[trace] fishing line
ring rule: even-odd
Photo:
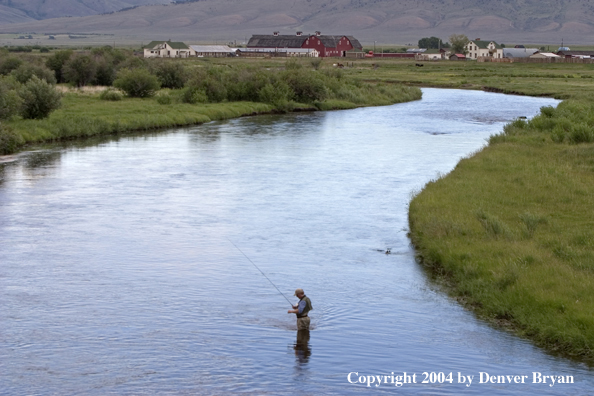
[[[277,290],[289,303],[293,308],[293,304],[291,302],[280,290],[266,275],[246,254],[236,245],[228,238],[226,238],[229,242],[247,258],[254,266]]]

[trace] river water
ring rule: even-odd
[[[487,137],[518,116],[534,116],[542,105],[556,105],[556,100],[469,91],[425,89],[422,101],[391,106],[332,112],[251,117],[152,134],[45,148],[2,159],[0,174],[0,394],[14,395],[197,394],[359,394],[364,392],[443,395],[466,394],[592,394],[594,373],[586,366],[549,355],[521,339],[487,325],[440,292],[416,262],[407,235],[407,204],[412,194],[437,175],[451,170],[459,160],[483,146]],[[286,313],[289,304],[246,256],[293,302],[293,290],[301,286],[313,302],[311,333],[297,340],[295,317]],[[404,386],[350,383],[348,374],[352,383],[367,375],[417,374]],[[527,376],[524,383],[480,383],[480,373]],[[574,384],[533,384],[533,371],[544,375],[573,376]],[[474,375],[472,385],[461,384],[461,376]],[[381,252],[391,247],[391,256]]]

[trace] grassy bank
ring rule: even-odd
[[[182,68],[170,68],[183,65],[174,60],[166,63],[149,64],[158,74],[164,70],[177,73],[180,88],[159,90],[153,97],[132,98],[112,89],[103,96],[100,89],[87,91],[67,90],[61,101],[61,107],[42,119],[27,119],[23,116],[13,116],[0,124],[0,154],[8,154],[23,148],[26,144],[53,141],[134,131],[198,124],[211,121],[264,113],[345,109],[366,106],[386,105],[420,99],[422,94],[419,88],[399,85],[364,82],[358,77],[345,77],[343,72],[330,66],[317,69],[307,60],[278,62],[271,68],[266,63],[240,62],[225,64],[213,64],[199,60],[186,61]],[[140,76],[140,72],[123,69],[123,73],[136,74]]]
[[[567,99],[556,109],[544,107],[539,116],[528,122],[518,120],[506,126],[503,134],[491,137],[489,146],[469,158],[462,160],[450,174],[429,183],[411,200],[409,212],[410,236],[421,262],[445,285],[451,294],[481,317],[529,338],[547,350],[594,364],[594,358],[594,217],[594,103],[591,99],[594,93],[594,67],[590,65],[493,65],[477,63],[454,67],[450,70],[443,64],[418,73],[407,83],[440,86],[447,84],[457,87],[498,90],[525,94],[548,95]],[[400,82],[411,77],[398,76]]]

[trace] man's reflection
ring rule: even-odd
[[[298,330],[296,342],[294,346],[295,356],[297,357],[299,364],[306,364],[308,361],[311,354],[311,350],[309,346],[310,333],[309,330]]]

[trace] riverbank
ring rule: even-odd
[[[461,160],[452,172],[427,184],[410,202],[409,214],[410,238],[416,249],[418,258],[456,299],[487,321],[526,337],[551,352],[593,364],[594,360],[594,297],[591,291],[594,284],[594,219],[591,209],[594,205],[594,107],[591,100],[594,94],[593,69],[582,65],[527,65],[475,64],[453,65],[425,63],[424,72],[402,73],[394,81],[407,84],[476,89],[567,99],[556,108],[543,108],[541,115],[528,122],[518,121],[508,125],[503,133],[491,138],[488,146],[469,158]],[[390,81],[390,71],[383,71],[382,81]],[[394,64],[392,73],[408,66]]]
[[[368,106],[386,105],[421,99],[421,90],[413,87],[393,87],[387,88],[374,84],[365,84],[364,88],[370,97],[365,103],[333,98],[311,103],[288,102],[279,106],[269,103],[244,101],[232,102],[190,104],[173,101],[167,104],[159,104],[159,96],[152,98],[124,98],[118,101],[101,100],[99,92],[66,93],[63,98],[61,108],[52,113],[48,118],[40,120],[27,120],[20,118],[4,122],[5,127],[0,132],[0,153],[8,154],[23,149],[28,144],[56,141],[137,131],[167,128],[200,124],[216,120],[220,120],[252,115],[285,112],[347,109]],[[164,91],[173,96],[176,92]]]

